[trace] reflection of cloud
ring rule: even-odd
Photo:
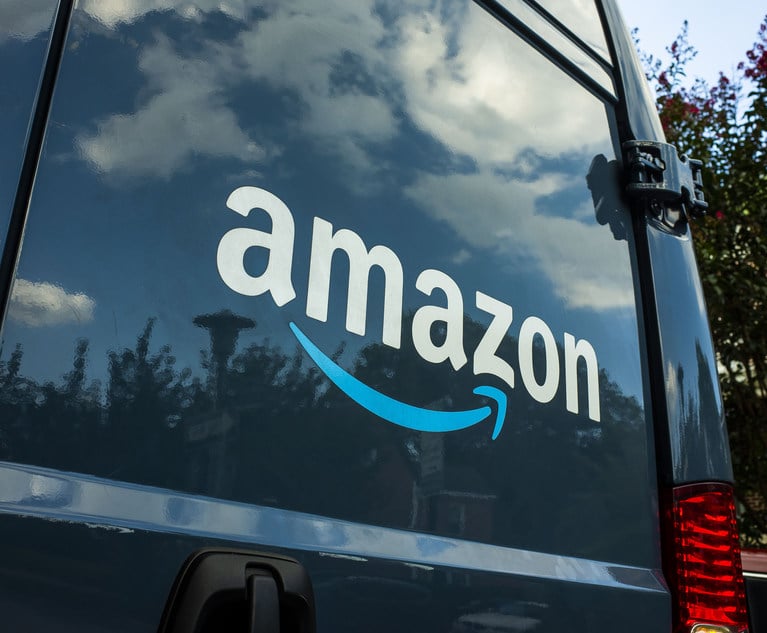
[[[246,163],[262,162],[266,156],[265,146],[246,135],[224,98],[224,89],[249,78],[265,80],[279,89],[289,89],[302,100],[306,109],[296,124],[320,142],[324,150],[340,157],[359,173],[371,173],[376,167],[366,148],[369,143],[380,143],[393,138],[397,126],[389,104],[383,97],[364,94],[354,89],[339,91],[330,76],[345,53],[354,52],[371,72],[377,56],[375,42],[385,34],[381,23],[374,15],[371,2],[334,2],[318,7],[274,2],[269,17],[241,32],[233,43],[208,45],[206,52],[188,58],[174,50],[165,37],[141,54],[138,64],[154,94],[132,114],[114,114],[99,122],[97,134],[79,136],[77,142],[81,155],[101,172],[132,176],[168,178],[196,155],[238,158]],[[135,16],[138,3],[132,3],[122,13],[118,12],[102,19],[109,24]],[[172,7],[172,1],[151,5],[155,8]],[[96,11],[96,5],[86,5],[86,11]]]
[[[82,293],[69,293],[59,286],[46,282],[33,282],[18,278],[14,284],[9,309],[9,317],[25,325],[32,327],[52,326],[73,323],[85,323],[92,320],[96,301]]]
[[[566,25],[575,33],[602,55],[605,59],[610,60],[604,34],[596,5],[592,0],[539,0],[540,4],[549,11],[561,22]]]
[[[422,173],[405,192],[433,217],[447,223],[469,246],[490,249],[516,263],[533,260],[551,281],[558,295],[572,308],[615,308],[633,306],[633,296],[626,282],[625,268],[604,263],[625,260],[625,247],[605,237],[603,228],[576,220],[594,212],[578,203],[578,209],[563,209],[560,215],[537,215],[536,207],[543,197],[584,186],[582,178],[576,182],[571,175],[537,165],[537,158],[589,157],[609,144],[609,127],[604,120],[603,105],[541,55],[532,53],[526,43],[516,37],[488,37],[487,16],[478,10],[460,14],[435,11],[430,14],[414,14],[401,20],[402,43],[398,66],[403,77],[407,109],[417,124],[454,153],[472,158],[478,173],[441,175]],[[525,177],[510,180],[499,174],[509,168]],[[501,24],[493,24],[491,28],[506,29]]]
[[[514,37],[487,37],[487,28],[505,30],[481,11],[458,12],[448,2],[432,12],[408,11],[387,31],[371,0],[353,2],[334,0],[319,6],[306,0],[265,3],[266,18],[251,24],[229,43],[207,44],[207,50],[185,58],[163,40],[140,56],[140,66],[155,94],[133,114],[115,114],[99,123],[97,134],[78,139],[82,155],[103,172],[121,171],[146,176],[168,177],[194,154],[234,157],[244,161],[262,161],[264,143],[249,138],[224,100],[224,85],[259,79],[297,96],[304,107],[293,124],[318,141],[323,150],[339,157],[359,175],[370,175],[382,167],[370,151],[396,137],[398,126],[394,111],[402,106],[415,124],[445,146],[484,165],[513,163],[528,148],[545,157],[590,150],[604,143],[609,128],[592,126],[595,98],[573,84],[565,99],[551,99],[551,86],[572,82],[540,54],[530,54],[528,45]],[[108,25],[129,21],[150,10],[175,8],[179,12],[186,4],[172,0],[120,3],[91,1],[83,7]],[[355,65],[358,77],[373,82],[365,90],[356,84],[340,85],[333,75],[345,61]],[[231,16],[242,13],[239,3],[225,8]],[[200,10],[222,9],[222,3],[210,2]]]
[[[496,251],[499,255],[508,257],[510,263],[519,263],[531,258],[552,282],[558,295],[572,308],[619,308],[633,306],[634,300],[631,286],[626,284],[626,270],[619,266],[606,266],[605,262],[622,261],[625,257],[625,244],[605,238],[604,227],[584,223],[572,218],[537,214],[535,208],[536,200],[541,196],[558,191],[573,183],[563,175],[548,173],[530,182],[507,180],[494,173],[485,171],[480,173],[441,176],[424,174],[404,192],[433,217],[446,223],[471,246]],[[498,231],[498,226],[508,226],[506,231]]]
[[[381,162],[371,157],[369,145],[383,143],[392,139],[398,130],[391,101],[380,91],[372,95],[353,85],[340,86],[333,78],[333,74],[346,58],[357,64],[358,75],[382,81],[389,80],[384,57],[387,47],[381,44],[386,32],[371,0],[332,0],[321,5],[307,0],[270,2],[271,12],[267,19],[240,34],[236,54],[252,79],[264,79],[276,88],[290,91],[300,98],[306,110],[295,124],[318,141],[324,151],[342,159],[352,175],[365,176],[377,172]]]
[[[2,17],[0,21],[0,42],[8,38],[30,40],[50,27],[53,19],[55,5],[48,0],[3,0]]]
[[[355,2],[340,0],[318,3],[313,0],[271,1],[269,17],[240,34],[239,43],[248,71],[253,77],[268,78],[273,84],[298,90],[302,96],[306,94],[329,94],[329,75],[343,53],[354,53],[369,66],[380,58],[379,43],[386,34],[383,23],[374,15],[372,0],[359,0]]]
[[[471,259],[471,254],[466,248],[461,248],[452,256],[451,261],[454,265],[459,265],[464,263]]]
[[[539,156],[559,156],[566,153],[583,152],[590,155],[608,139],[608,126],[593,126],[595,109],[601,108],[593,96],[562,75],[561,71],[540,54],[531,53],[529,45],[515,37],[488,37],[488,18],[480,10],[445,18],[436,11],[430,14],[416,14],[402,19],[403,42],[399,54],[399,68],[404,78],[409,111],[417,124],[455,152],[468,155],[481,164],[513,162],[524,149],[533,148]],[[490,28],[506,30],[500,23],[493,23]]]
[[[157,176],[167,178],[184,165],[196,154],[238,158],[244,161],[259,162],[265,157],[264,149],[249,138],[239,126],[235,114],[224,102],[217,79],[222,70],[216,60],[186,60],[175,55],[167,39],[160,39],[156,45],[147,49],[141,54],[139,65],[149,78],[150,86],[160,89],[142,108],[132,114],[115,114],[100,122],[96,135],[81,135],[76,140],[82,156],[102,172],[134,176]]]
[[[147,80],[146,98],[133,113],[115,113],[97,123],[97,131],[78,137],[80,154],[100,172],[132,176],[169,178],[199,155],[239,159],[245,170],[258,170],[295,136],[315,143],[318,150],[339,160],[347,188],[369,194],[385,181],[374,177],[389,167],[389,150],[401,136],[400,115],[476,171],[470,174],[442,175],[445,163],[435,162],[438,173],[421,172],[404,192],[430,215],[449,224],[466,243],[455,255],[455,264],[466,261],[473,247],[490,248],[508,257],[509,262],[535,262],[569,307],[622,307],[634,305],[624,269],[605,262],[625,261],[625,248],[606,238],[604,228],[592,224],[592,208],[583,199],[584,179],[568,171],[611,144],[603,103],[482,10],[467,10],[463,4],[437,0],[431,10],[399,4],[394,22],[385,26],[379,4],[371,0],[329,0],[320,7],[311,0],[266,0],[262,6],[263,18],[242,25],[227,41],[199,41],[201,48],[189,54],[162,37],[139,55],[139,67]],[[239,123],[228,97],[246,83],[270,90],[254,94],[283,98],[292,105],[280,112],[281,126]],[[185,4],[176,0],[118,3],[87,0],[83,7],[109,26],[136,19],[142,11],[171,8],[181,12]],[[572,207],[542,216],[535,211],[546,199],[573,198]],[[243,11],[240,2],[224,4],[204,1],[201,11],[220,10],[237,17]]]
[[[244,29],[233,42],[208,45],[208,50],[188,58],[174,52],[165,40],[141,55],[140,66],[156,93],[133,114],[115,114],[99,122],[97,134],[79,138],[81,154],[101,171],[168,177],[194,154],[234,157],[244,161],[264,160],[263,144],[249,138],[224,100],[222,83],[259,79],[296,94],[306,108],[294,123],[319,141],[324,150],[340,157],[361,175],[373,174],[381,164],[370,155],[370,144],[390,141],[397,132],[395,93],[404,95],[407,114],[422,129],[451,150],[484,164],[513,162],[525,149],[534,148],[538,155],[552,156],[568,152],[587,152],[604,143],[609,129],[592,125],[595,100],[589,93],[574,86],[565,99],[551,99],[551,86],[569,82],[543,55],[529,53],[529,45],[514,37],[487,37],[488,17],[481,11],[457,11],[449,1],[429,13],[405,8],[397,24],[387,31],[371,0],[331,0],[320,7],[308,0],[269,1],[263,6],[268,16]],[[188,18],[187,2],[179,0],[86,0],[81,8],[109,27],[134,21],[152,10],[173,10]],[[357,86],[338,87],[332,76],[345,56],[354,59],[363,73],[382,85],[394,82],[389,69],[396,68],[402,85],[387,91],[364,92]],[[244,2],[207,0],[195,10],[202,13],[220,11],[234,18],[245,18]],[[506,31],[504,26],[491,22],[491,28]]]
[[[83,0],[78,8],[109,28],[114,28],[121,24],[128,24],[136,21],[154,11],[174,11],[179,15],[187,19],[198,19],[206,13],[220,12],[231,18],[243,20],[246,16],[246,0],[198,0],[193,4],[186,0]],[[3,0],[2,20],[0,24],[0,42],[9,37],[25,40],[31,39],[51,26],[56,4],[48,0]]]
[[[373,96],[357,94],[344,94],[336,96],[331,96],[322,94],[313,104],[312,110],[306,127],[314,133],[334,137],[347,134],[351,134],[364,137],[372,141],[387,140],[393,136],[395,130],[395,126],[392,114],[385,101]]]
[[[232,18],[244,19],[246,13],[245,0],[197,0],[194,4],[187,0],[83,0],[80,5],[81,9],[106,26],[113,28],[122,23],[132,23],[150,12],[159,11],[174,10],[184,17],[191,19],[197,19],[201,14],[218,11]]]

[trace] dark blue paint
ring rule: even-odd
[[[0,253],[5,244],[9,221],[18,185],[40,79],[42,75],[54,17],[58,2],[54,0],[38,3],[26,10],[15,4],[0,3],[0,59],[9,61],[0,65],[0,145]]]
[[[540,107],[522,108],[518,121],[495,101],[465,113],[455,108],[475,102],[464,93],[434,126],[425,110],[445,107],[443,95],[430,96],[428,68],[414,81],[397,61],[396,39],[376,38],[347,27],[348,20],[363,19],[380,28],[375,14],[356,15],[357,4],[310,24],[276,3],[265,13],[188,21],[175,11],[158,12],[110,27],[108,36],[93,25],[100,4],[76,9],[53,105],[52,119],[31,205],[0,357],[5,379],[2,457],[27,463],[371,524],[452,534],[500,545],[646,565],[656,557],[637,318],[633,290],[631,244],[597,221],[586,176],[595,155],[613,157],[608,107],[475,4],[451,0],[455,13],[434,13],[467,56],[482,41],[498,52],[474,71],[521,59],[518,96],[561,94],[545,127],[562,126],[550,138],[524,132]],[[369,248],[380,243],[396,251],[404,270],[403,339],[400,351],[380,343],[383,280],[374,269],[369,284],[367,336],[351,335],[345,328],[348,261],[334,256],[328,321],[307,331],[313,342],[354,378],[398,402],[436,411],[472,411],[476,422],[491,414],[474,389],[506,386],[491,376],[423,361],[410,338],[410,318],[423,304],[440,302],[415,289],[417,274],[430,267],[449,274],[463,293],[464,350],[470,359],[492,316],[474,307],[476,290],[514,306],[514,321],[496,353],[515,365],[519,327],[530,314],[544,319],[561,345],[564,331],[591,342],[599,357],[602,422],[588,420],[583,393],[579,416],[565,407],[564,376],[552,402],[537,403],[521,388],[507,393],[514,420],[500,435],[478,424],[444,436],[385,424],[334,388],[306,362],[288,323],[304,323],[313,217],[356,232]],[[222,283],[215,265],[218,242],[228,230],[252,222],[226,210],[226,197],[240,185],[262,185],[285,202],[296,219],[292,277],[297,299],[277,309],[269,296],[237,296]],[[339,48],[338,58],[309,46],[291,52],[289,73],[260,67],[266,52],[244,57],[242,40],[250,46],[288,27],[310,42]],[[369,140],[344,127],[379,112],[381,131]],[[618,540],[593,538],[592,530],[647,534],[629,551]],[[230,334],[229,346],[218,346],[229,312],[255,324]],[[472,89],[458,74],[446,73],[445,95]],[[368,108],[346,112],[363,87]],[[458,493],[476,505],[462,521]],[[156,35],[178,31],[198,35],[171,40]],[[349,142],[368,159],[348,161]],[[488,130],[485,108],[493,106],[498,121]],[[539,380],[545,367],[537,352],[533,358]],[[261,258],[245,263],[256,276]],[[331,122],[343,128],[334,135],[327,131]],[[443,510],[429,498],[442,494]],[[107,89],[119,77],[120,91]]]
[[[395,5],[295,1],[236,7],[113,12],[108,3],[79,3],[74,12],[29,212],[0,354],[0,610],[11,630],[154,631],[173,579],[190,552],[211,544],[281,551],[302,561],[315,585],[320,631],[463,633],[492,624],[501,631],[528,625],[543,633],[570,630],[662,630],[670,620],[669,596],[658,581],[657,504],[637,313],[630,217],[620,201],[609,207],[609,226],[596,215],[610,183],[588,178],[593,161],[609,164],[619,146],[611,97],[592,90],[541,54],[480,7],[464,0]],[[515,419],[498,434],[505,412],[499,407],[491,440],[491,408],[478,401],[508,386],[493,377],[422,360],[409,340],[414,311],[437,300],[415,288],[418,273],[430,267],[450,275],[462,291],[464,351],[469,359],[493,316],[475,307],[476,291],[513,305],[514,321],[496,354],[515,360],[519,325],[532,314],[547,322],[561,347],[565,331],[592,343],[599,357],[602,421],[589,420],[582,392],[578,416],[565,407],[564,379],[550,404],[537,403],[522,389],[504,391]],[[335,256],[327,322],[306,324],[307,277],[314,216],[396,251],[404,271],[403,345],[398,351],[381,344],[383,278],[371,272],[365,337],[344,330],[348,261]],[[215,266],[218,241],[230,229],[259,223],[226,210],[227,196],[239,186],[262,186],[284,200],[296,219],[292,277],[297,299],[277,309],[269,296],[238,296],[222,283]],[[453,433],[425,432],[385,423],[341,392],[309,361],[288,325],[299,322],[341,375],[399,402],[443,415],[474,411],[478,423]],[[256,276],[265,258],[253,255],[244,264]],[[542,376],[544,356],[533,353],[537,377]],[[605,73],[609,67],[582,50]]]
[[[642,281],[649,354],[649,370],[653,376],[663,376],[663,380],[652,381],[653,397],[657,414],[656,426],[660,478],[668,485],[679,485],[700,481],[733,481],[730,451],[718,378],[716,356],[713,347],[704,297],[696,263],[690,225],[683,218],[672,231],[656,219],[653,213],[637,204],[638,273]],[[647,106],[653,101],[640,63],[614,2],[604,3],[621,72],[622,103],[619,112],[625,140],[666,141],[655,107]],[[682,218],[681,209],[670,207],[668,211]]]
[[[656,308],[663,367],[665,405],[669,431],[670,479],[676,485],[701,481],[732,481],[733,477],[729,445],[713,347],[703,295],[690,236],[677,237],[650,225],[646,227],[653,281],[657,300]]]
[[[358,5],[344,5],[341,15],[308,23],[279,4],[244,17],[203,14],[194,22],[171,10],[112,24],[108,36],[92,21],[101,4],[76,9],[53,105],[52,120],[30,210],[0,360],[5,382],[2,457],[26,463],[370,524],[455,535],[504,546],[651,566],[658,556],[651,539],[636,535],[654,533],[637,319],[634,302],[630,243],[597,221],[587,176],[594,156],[614,157],[609,107],[480,8],[460,0],[451,0],[452,14],[420,8],[448,29],[463,55],[491,42],[493,52],[475,71],[522,59],[519,91],[500,89],[497,97],[561,94],[545,127],[560,126],[555,136],[526,132],[539,107],[515,111],[495,105],[497,122],[488,129],[485,107],[463,113],[459,106],[474,103],[460,74],[442,74],[446,93],[461,95],[434,125],[422,109],[445,103],[426,99],[433,72],[422,71],[415,85],[391,47],[398,42],[347,26],[346,17],[380,28],[376,14],[355,17]],[[383,280],[374,269],[369,284],[367,336],[345,331],[348,261],[334,256],[328,320],[306,331],[317,346],[354,378],[399,402],[434,411],[479,411],[477,421],[490,415],[473,391],[480,386],[506,387],[499,379],[422,360],[409,340],[411,315],[426,303],[439,303],[414,288],[418,274],[429,267],[443,271],[455,280],[464,295],[464,349],[470,359],[492,316],[474,307],[476,290],[514,306],[514,321],[496,353],[514,364],[519,326],[531,314],[544,319],[561,345],[564,331],[591,342],[599,357],[602,422],[589,420],[582,393],[579,416],[566,411],[563,374],[553,401],[538,404],[521,388],[506,392],[515,421],[495,437],[482,423],[444,436],[381,423],[308,366],[287,323],[304,323],[313,217],[356,232],[369,248],[380,243],[397,253],[404,271],[403,343],[399,351],[380,344]],[[260,222],[228,211],[228,194],[243,185],[262,185],[286,203],[296,220],[292,270],[297,299],[277,309],[269,296],[241,297],[222,284],[215,265],[218,243],[227,230]],[[309,46],[295,48],[286,60],[291,72],[261,68],[265,51],[244,57],[243,49],[284,28],[295,28],[302,39],[339,49],[338,58]],[[376,137],[360,140],[354,117],[378,113]],[[616,538],[594,538],[594,531],[631,533],[639,545],[629,550]],[[227,312],[255,325],[224,336]],[[156,35],[180,31],[197,33],[194,44]],[[352,112],[343,109],[361,95],[375,100]],[[256,276],[263,257],[245,263]],[[534,355],[539,380],[544,360]],[[312,124],[322,114],[325,128]]]

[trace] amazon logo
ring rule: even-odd
[[[396,350],[401,348],[404,278],[402,263],[393,250],[381,244],[368,248],[360,236],[345,227],[337,229],[327,220],[314,216],[313,221],[305,314],[312,319],[327,323],[333,255],[340,250],[348,257],[349,268],[345,326],[347,331],[362,336],[366,334],[369,278],[372,267],[377,266],[385,276],[381,341]],[[271,231],[247,227],[233,228],[222,236],[217,249],[217,268],[222,281],[232,290],[244,296],[258,296],[269,293],[276,306],[281,307],[297,298],[292,279],[295,238],[295,220],[286,204],[270,191],[246,185],[231,192],[226,203],[227,208],[247,219],[253,212],[266,213],[271,221]],[[563,359],[561,364],[556,338],[547,324],[539,317],[529,316],[522,321],[519,331],[516,363],[524,389],[537,401],[544,404],[554,400],[564,373],[566,409],[573,414],[579,413],[578,363],[584,361],[588,415],[593,421],[600,422],[599,368],[596,352],[590,343],[565,332],[562,339]],[[503,389],[485,385],[475,387],[473,393],[495,401],[495,413],[486,405],[462,411],[439,411],[421,408],[394,399],[368,386],[343,369],[310,340],[295,322],[290,322],[290,328],[298,343],[326,377],[356,403],[388,422],[416,430],[439,432],[460,430],[494,417],[493,440],[501,432],[507,413],[507,394]],[[417,276],[414,287],[428,299],[440,292],[445,298],[444,306],[427,303],[414,312],[411,327],[412,341],[418,355],[428,363],[449,363],[456,372],[469,362],[463,334],[464,312],[464,293],[449,275],[437,269],[425,269]],[[511,360],[500,356],[497,351],[513,322],[513,307],[479,290],[472,297],[476,308],[490,315],[492,320],[470,356],[474,375],[494,375],[512,391],[516,385],[516,372]],[[256,275],[246,269],[245,255],[252,248],[264,249],[267,255],[265,267]],[[534,348],[537,342],[542,344],[545,357],[545,371],[542,378],[534,373],[533,360]],[[439,323],[445,333],[442,341],[434,342],[431,327]]]

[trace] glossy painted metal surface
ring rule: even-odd
[[[611,42],[619,71],[617,78],[620,84],[621,102],[620,109],[626,111],[626,129],[621,132],[624,141],[641,139],[648,140],[666,140],[651,92],[635,47],[628,34],[628,30],[614,0],[600,0],[611,35]]]
[[[261,506],[243,504],[121,482],[27,466],[0,463],[0,513],[85,523],[95,528],[112,528],[124,531],[141,530],[239,542],[245,544],[322,553],[326,556],[356,560],[366,557],[405,562],[417,568],[440,566],[458,568],[466,571],[485,572],[614,588],[639,590],[661,594],[665,591],[654,570],[597,561],[496,546],[415,532],[375,527]]]
[[[0,59],[9,61],[0,66],[0,164],[0,252],[4,246],[15,195],[17,190],[22,164],[26,148],[25,143],[32,118],[36,95],[43,69],[54,17],[58,3],[56,0],[49,0],[24,7],[16,3],[0,3]]]
[[[621,621],[621,629],[635,633],[646,630],[645,622],[664,610],[665,592],[559,581],[547,583],[535,579],[450,566],[420,564],[322,551],[303,552],[288,550],[311,574],[315,593],[319,631],[411,631],[471,631],[489,623],[499,631],[565,631],[572,627],[593,631],[600,623]],[[4,623],[10,630],[42,631],[51,628],[69,633],[156,631],[172,580],[189,552],[204,546],[220,546],[229,543],[204,537],[137,530],[131,531],[78,522],[55,522],[0,515],[0,524],[6,543],[0,584]],[[649,615],[644,618],[625,618],[625,608],[629,604]]]
[[[668,596],[658,582],[657,501],[644,392],[630,220],[617,191],[613,109],[481,8],[462,0],[412,4],[284,2],[139,8],[80,2],[73,15],[25,233],[0,355],[0,452],[7,531],[24,544],[24,528],[92,556],[90,578],[70,570],[58,597],[64,602],[83,590],[127,615],[116,630],[144,630],[162,611],[161,585],[167,587],[190,551],[218,541],[285,550],[303,561],[315,582],[320,630],[468,631],[489,623],[501,630],[605,629],[630,606],[652,619],[622,623],[622,629],[644,631],[670,621]],[[112,567],[152,563],[154,592],[142,586],[129,606],[114,597],[129,585]],[[416,408],[442,423],[469,412],[473,425],[448,432],[426,431],[408,417]],[[5,600],[37,611],[46,594],[9,589]],[[31,588],[51,569],[37,558],[28,566]],[[501,410],[492,388],[509,404],[496,438],[492,418]],[[23,560],[11,557],[0,576],[15,577]],[[341,243],[352,255],[327,254]],[[81,630],[99,630],[76,617]]]
[[[717,480],[732,481],[731,459],[716,368],[716,360],[711,339],[704,299],[689,235],[681,237],[671,235],[649,224],[647,231],[650,257],[657,300],[668,420],[673,484],[679,484],[698,481]]]
[[[470,630],[489,617],[503,630],[515,631],[525,622],[539,630],[557,631],[569,618],[573,625],[586,626],[610,614],[614,618],[625,599],[635,608],[662,612],[667,595],[654,570],[493,546],[464,540],[358,524],[260,506],[242,504],[39,468],[5,464],[0,468],[0,523],[8,551],[0,578],[0,600],[7,623],[35,623],[28,630],[40,630],[58,617],[63,630],[145,631],[158,621],[173,575],[189,552],[214,543],[237,543],[239,547],[289,549],[312,573],[323,630],[356,631],[370,608],[368,628],[379,632],[397,622],[406,630]],[[65,616],[40,606],[52,599],[41,590],[25,592],[24,588],[55,572],[60,604]],[[94,595],[99,595],[98,604],[82,607]],[[21,565],[26,565],[23,582],[17,583]],[[641,625],[625,624],[628,630],[642,631]],[[571,602],[585,600],[574,612]],[[72,552],[52,543],[67,544]]]
[[[701,481],[732,481],[732,466],[716,364],[704,298],[696,264],[690,229],[684,219],[672,230],[655,220],[651,212],[640,216],[637,235],[640,273],[645,282],[645,304],[649,346],[656,349],[651,356],[651,374],[663,374],[663,384],[657,381],[653,384],[658,428],[667,430],[659,452],[665,471],[661,474],[666,483],[675,485]],[[621,89],[625,106],[624,139],[665,140],[639,61],[614,3],[609,0],[604,2],[605,11],[614,33],[614,42],[621,68]]]

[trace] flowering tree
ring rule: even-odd
[[[656,89],[658,109],[667,140],[683,152],[704,162],[704,188],[710,211],[707,220],[694,224],[695,246],[710,317],[728,423],[736,481],[736,495],[741,507],[741,530],[745,545],[766,547],[767,523],[767,20],[765,16],[756,42],[739,65],[735,77],[720,76],[714,87],[699,79],[690,84],[686,81],[685,66],[697,53],[687,40],[687,23],[668,50],[672,60],[666,65],[651,56],[644,57],[647,76]]]

